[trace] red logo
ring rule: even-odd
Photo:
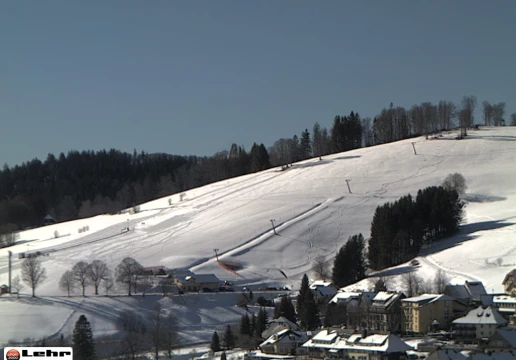
[[[19,351],[18,351],[15,349],[11,349],[7,351],[6,356],[6,360],[19,360],[21,356],[20,355]]]

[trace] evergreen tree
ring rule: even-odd
[[[255,335],[257,330],[257,319],[255,314],[253,311],[250,323],[250,334],[249,334],[251,337]]]
[[[332,272],[332,281],[334,285],[340,288],[359,281],[365,278],[366,263],[365,256],[365,241],[361,233],[349,237],[346,243],[339,251],[336,257],[335,256]]]
[[[302,160],[310,158],[312,154],[312,148],[311,143],[310,134],[306,128],[301,134],[300,147],[300,159]]]
[[[224,343],[225,349],[233,349],[235,345],[235,341],[232,329],[231,329],[230,325],[227,325],[226,330],[224,336]]]
[[[263,331],[267,328],[268,320],[268,316],[267,311],[266,311],[262,308],[261,307],[257,315],[255,331],[256,336],[260,337]]]
[[[304,308],[306,300],[308,295],[311,291],[309,288],[309,283],[308,278],[306,274],[304,274],[301,283],[300,291],[297,297],[297,303],[296,301],[297,309],[297,313],[298,317],[301,321],[304,315]]]
[[[251,331],[250,327],[251,325],[249,316],[246,314],[241,317],[240,328],[240,335],[250,335]]]
[[[300,315],[300,321],[301,327],[307,330],[314,330],[320,326],[320,320],[318,306],[315,300],[313,293],[309,291],[304,301],[303,311]]]
[[[280,302],[281,303],[276,306],[275,311],[274,318],[276,319],[282,316],[294,323],[296,323],[296,313],[295,308],[289,296],[285,296],[283,297],[282,297]]]
[[[74,359],[81,360],[93,360],[96,358],[92,332],[90,324],[85,316],[81,315],[75,325],[72,338],[73,347]]]
[[[221,360],[227,360],[227,357],[225,352],[226,351],[222,352],[220,359]]]
[[[215,331],[212,336],[211,345],[210,343],[210,348],[213,352],[217,352],[221,350],[220,346],[220,342],[219,337],[217,331]]]
[[[320,158],[323,154],[323,146],[322,142],[323,140],[320,126],[318,122],[316,122],[313,127],[312,134],[312,145],[313,155]]]

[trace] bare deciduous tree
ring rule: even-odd
[[[482,110],[484,119],[484,123],[487,127],[488,126],[492,125],[493,119],[493,105],[491,105],[488,101],[484,101],[482,104],[483,108]]]
[[[511,116],[511,121],[510,125],[512,126],[516,126],[516,113],[512,113]]]
[[[492,109],[493,107],[493,125],[495,126],[499,126],[504,125],[504,119],[503,119],[505,112],[505,108],[506,104],[503,102],[499,102],[501,103],[493,104]]]
[[[22,274],[22,281],[29,285],[32,290],[32,297],[35,297],[35,291],[38,285],[46,279],[46,271],[41,265],[40,261],[36,257],[31,257],[25,259],[22,264],[21,272]]]
[[[503,263],[503,259],[500,257],[496,259],[496,262],[499,267],[501,267]]]
[[[443,270],[439,269],[436,274],[433,280],[433,286],[436,293],[440,294],[444,293],[444,291],[446,287],[449,283],[449,279],[448,277]]]
[[[135,360],[138,353],[148,349],[146,341],[147,328],[143,322],[138,316],[130,312],[126,312],[121,315],[121,320],[123,328],[125,333],[122,339],[121,344],[121,349],[123,353],[130,355],[132,360]]]
[[[19,294],[22,289],[23,289],[23,285],[19,276],[18,274],[12,281],[11,284],[12,290],[17,293],[17,298],[19,298]]]
[[[59,285],[60,289],[64,291],[67,291],[68,296],[70,296],[70,291],[71,293],[74,289],[76,284],[75,282],[75,278],[73,272],[69,270],[67,270],[62,276],[60,280]]]
[[[82,289],[82,296],[85,296],[85,289],[90,283],[90,278],[89,274],[90,272],[89,267],[90,267],[88,263],[84,261],[78,261],[80,262],[76,263],[72,269],[72,271],[74,278],[75,282],[79,284]]]
[[[95,289],[95,295],[98,295],[98,288],[102,281],[108,278],[110,272],[108,267],[106,263],[100,260],[94,260],[90,265],[88,274],[92,284]]]
[[[134,259],[130,257],[125,257],[121,262],[116,269],[116,281],[122,284],[126,284],[128,288],[128,295],[131,296],[131,289],[133,285],[136,285],[136,277],[140,274],[142,270],[142,266]]]
[[[462,108],[461,110],[462,116],[461,120],[462,120],[461,128],[463,128],[464,132],[461,136],[466,136],[467,134],[466,129],[472,126],[474,122],[474,112],[477,102],[477,98],[471,94],[470,96],[466,96],[462,98],[461,104]]]
[[[326,281],[327,278],[329,278],[329,272],[325,257],[322,255],[318,255],[313,259],[312,270],[316,278]]]
[[[442,184],[443,188],[447,189],[448,190],[455,190],[460,196],[464,195],[467,189],[466,181],[463,175],[459,173],[455,173],[453,174],[449,174],[445,179]]]
[[[115,286],[113,279],[111,276],[106,277],[108,278],[102,280],[103,289],[105,290],[106,297],[107,296],[109,295],[109,291],[113,289]]]
[[[411,271],[404,274],[402,278],[404,283],[407,290],[407,295],[408,297],[412,297],[420,295],[423,282],[423,279],[418,275],[414,272]]]
[[[154,309],[150,317],[151,325],[148,333],[154,352],[155,359],[159,360],[159,350],[166,350],[170,359],[172,356],[172,350],[177,344],[177,335],[174,318],[169,314],[167,314],[166,310],[158,303]]]

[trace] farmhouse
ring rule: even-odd
[[[209,289],[212,291],[217,291],[219,287],[220,281],[214,274],[195,274],[184,277],[175,278],[175,282],[179,289],[186,292],[197,292],[203,289]]]
[[[306,348],[301,347],[308,339],[307,332],[296,331],[289,329],[283,329],[277,333],[272,335],[259,345],[260,349],[265,353],[269,354],[288,355],[300,355],[306,353]]]

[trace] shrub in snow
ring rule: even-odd
[[[56,229],[54,232],[54,238],[58,238],[59,237],[59,233]]]

